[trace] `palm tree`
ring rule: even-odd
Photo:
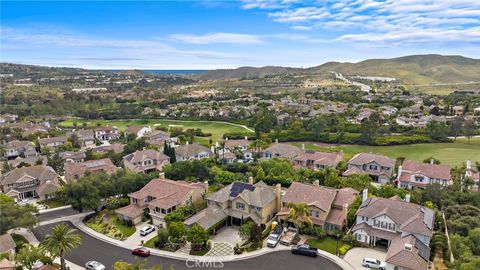
[[[63,223],[52,228],[52,232],[45,237],[41,244],[41,247],[55,256],[59,256],[61,261],[61,270],[66,270],[65,256],[68,251],[77,247],[82,241],[82,237],[76,233],[77,229],[70,229],[68,225]]]
[[[289,203],[286,207],[290,209],[289,215],[287,216],[287,220],[293,222],[296,228],[300,228],[301,224],[304,223],[308,225],[308,226],[312,226],[313,223],[308,214],[308,208],[307,204],[303,203]]]

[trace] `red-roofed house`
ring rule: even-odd
[[[286,206],[290,203],[305,203],[308,207],[308,214],[314,225],[320,226],[327,230],[331,230],[338,229],[342,230],[346,223],[347,212],[349,207],[358,196],[359,192],[351,188],[336,189],[322,186],[319,186],[317,181],[313,184],[308,184],[297,182],[293,182],[282,198],[282,208],[277,214],[278,218],[285,221],[290,211],[290,209]]]
[[[205,183],[189,183],[181,181],[176,181],[165,179],[155,179],[151,181],[141,189],[128,195],[130,199],[130,205],[120,208],[115,211],[119,218],[125,220],[131,220],[135,225],[141,221],[144,210],[147,208],[153,220],[153,224],[157,225],[166,226],[164,219],[165,215],[172,212],[179,206],[193,204],[198,205],[203,201],[202,196],[208,189],[208,185]]]
[[[327,166],[335,168],[338,164],[343,158],[342,153],[334,153],[320,152],[308,150],[303,153],[295,157],[293,161],[294,167],[306,168],[308,169],[319,170],[323,169]]]
[[[442,165],[423,163],[413,161],[409,160],[405,160],[402,165],[398,169],[397,186],[399,187],[411,189],[415,187],[418,188],[425,188],[429,184],[434,183],[438,183],[444,187],[448,186],[453,184],[450,171],[450,166],[446,165]]]

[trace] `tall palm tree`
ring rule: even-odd
[[[300,228],[301,224],[304,223],[309,226],[312,226],[313,223],[308,214],[308,208],[307,204],[303,203],[289,203],[286,207],[290,209],[289,215],[287,216],[287,220],[293,222],[296,228]]]
[[[77,247],[82,241],[82,237],[76,233],[77,229],[70,229],[68,225],[63,223],[52,228],[51,234],[48,234],[42,242],[41,247],[55,256],[59,256],[61,261],[61,270],[66,270],[65,256],[68,251]]]

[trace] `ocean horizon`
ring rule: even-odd
[[[135,69],[143,72],[147,74],[196,74],[208,72],[209,70],[189,69],[144,69],[146,70],[140,69]],[[101,69],[95,71],[115,72],[123,72],[130,71],[133,69]]]

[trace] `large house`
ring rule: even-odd
[[[200,159],[212,157],[213,155],[212,151],[208,148],[204,146],[197,144],[193,143],[195,144],[188,144],[180,146],[175,148],[175,153],[176,161],[196,160],[200,160]]]
[[[189,183],[181,181],[176,181],[165,179],[155,179],[151,181],[141,189],[128,195],[130,199],[130,205],[118,209],[114,212],[123,220],[128,220],[135,224],[141,222],[142,216],[145,210],[148,211],[155,225],[166,226],[164,219],[165,215],[173,211],[180,206],[193,204],[197,206],[201,204],[202,200],[202,195],[205,194],[208,189],[208,183]]]
[[[57,137],[53,137],[41,138],[38,140],[41,148],[55,148],[66,144],[68,138],[61,136]]]
[[[326,230],[331,231],[336,229],[341,230],[347,225],[346,222],[347,214],[349,207],[357,197],[359,192],[351,188],[336,189],[322,186],[320,186],[317,180],[314,184],[307,184],[294,181],[285,193],[282,199],[282,207],[280,211],[277,215],[279,220],[288,222],[287,217],[291,210],[287,207],[289,203],[305,203],[308,208],[308,214],[313,224],[321,227]]]
[[[442,165],[432,164],[417,162],[409,160],[405,160],[401,166],[400,165],[398,169],[397,186],[400,188],[406,188],[410,189],[415,188],[425,188],[428,184],[437,183],[444,187],[454,184],[451,178],[451,170],[450,166],[446,165]]]
[[[147,150],[140,150],[125,156],[123,158],[125,168],[138,173],[147,173],[155,171],[163,171],[163,166],[170,163],[170,158],[164,154],[154,150],[149,149]]]
[[[367,174],[371,177],[374,182],[384,184],[389,183],[393,174],[395,166],[395,160],[391,158],[381,155],[369,153],[359,153],[352,158],[348,162],[348,169],[341,175],[348,176],[354,174]]]
[[[153,131],[145,133],[144,134],[143,136],[146,138],[146,143],[150,145],[157,145],[161,147],[166,143],[164,142],[170,142],[173,140],[172,139],[169,133],[161,130],[153,130]]]
[[[5,157],[8,159],[14,159],[18,157],[28,158],[29,157],[36,157],[38,154],[36,150],[36,147],[34,143],[29,141],[22,141],[14,140],[16,141],[11,141],[5,144]]]
[[[262,154],[262,158],[266,159],[277,158],[285,158],[291,161],[293,161],[296,156],[300,155],[303,151],[299,148],[290,144],[280,143],[276,142],[271,145],[271,146],[264,150]]]
[[[254,185],[251,177],[249,183],[239,182],[235,182],[208,196],[207,201],[207,208],[198,213],[194,216],[186,220],[185,223],[188,227],[196,223],[206,229],[211,229],[224,222],[231,224],[240,224],[249,219],[263,227],[267,226],[274,217],[281,207],[281,187],[279,183],[276,187],[267,186],[264,182],[259,182]]]
[[[86,146],[86,147],[95,145],[95,135],[93,131],[94,130],[89,129],[83,130],[84,129],[80,130],[70,131],[65,134],[69,138],[77,137],[76,138],[80,146]]]
[[[92,152],[97,153],[103,154],[107,153],[111,151],[114,153],[119,154],[117,153],[122,153],[124,150],[125,145],[120,143],[112,143],[114,144],[98,146],[91,148]]]
[[[86,157],[86,154],[82,152],[66,151],[59,153],[59,157],[65,162],[63,163],[77,163],[84,162]]]
[[[250,142],[248,141],[248,137],[243,138],[245,139],[241,139],[229,140],[227,137],[224,142],[223,146],[217,142],[216,145],[218,152],[219,156],[220,156],[228,161],[232,161],[232,162],[236,160],[237,155],[241,155],[243,160],[253,160],[253,153],[249,150],[249,146]]]
[[[94,173],[99,172],[104,172],[108,174],[112,174],[116,172],[119,168],[113,164],[113,162],[108,158],[97,160],[91,160],[83,162],[77,163],[66,163],[64,167],[65,173],[65,179],[68,181],[75,181],[85,176],[86,172]]]
[[[106,126],[104,127],[98,127],[94,129],[95,137],[97,139],[101,142],[106,142],[112,140],[118,139],[119,137],[119,133],[117,128],[116,127]]]
[[[368,189],[363,191],[362,203],[356,214],[356,224],[351,230],[358,242],[372,246],[383,245],[388,247],[387,258],[387,269],[402,269],[427,270],[424,266],[428,265],[429,253],[425,254],[422,252],[429,252],[429,245],[433,232],[435,213],[432,209],[409,202],[411,196],[407,195],[405,201],[397,196],[391,198],[367,197]],[[414,254],[406,254],[413,257],[420,262],[418,266],[412,267],[411,262],[406,259],[401,259],[403,251],[408,251]]]
[[[6,173],[0,180],[0,189],[6,194],[19,200],[30,198],[38,197],[43,200],[52,198],[60,186],[60,177],[50,166],[36,165],[37,166],[23,167],[14,169]]]
[[[132,125],[132,126],[127,127],[125,131],[124,132],[125,137],[126,137],[130,134],[135,134],[136,138],[142,138],[147,133],[152,132],[152,130],[150,126],[145,127],[145,126]]]
[[[299,154],[298,156],[294,157],[293,163],[294,167],[299,168],[304,168],[316,170],[320,170],[326,167],[330,167],[335,168],[338,164],[343,158],[343,153],[334,153],[320,152],[308,150],[303,153]]]
[[[8,259],[12,261],[14,260],[16,244],[14,240],[10,234],[6,233],[2,235],[0,235],[0,254],[2,254],[2,258],[4,256]]]

